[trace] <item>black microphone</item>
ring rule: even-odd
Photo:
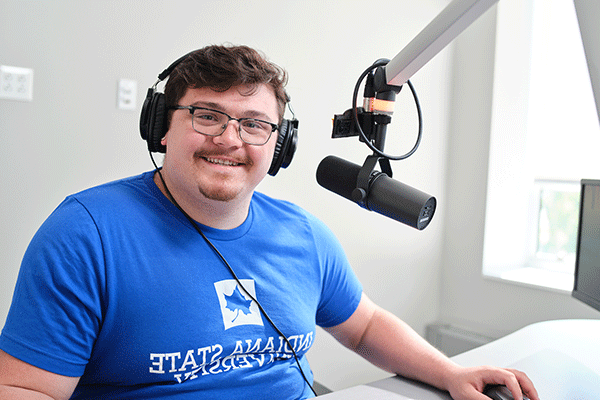
[[[316,175],[317,181],[321,186],[370,210],[420,230],[428,226],[434,214],[436,206],[436,198],[431,196],[412,187],[390,178],[387,174],[377,171],[371,173],[368,180],[368,187],[361,202],[356,199],[357,181],[361,166],[335,156],[328,156],[322,160],[317,169]]]

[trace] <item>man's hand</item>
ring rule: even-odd
[[[526,374],[520,371],[511,369],[505,369],[487,366],[468,368],[461,367],[457,368],[453,374],[449,374],[446,384],[447,389],[454,400],[489,400],[489,398],[482,393],[487,385],[505,385],[511,392],[515,400],[523,400],[523,395],[525,395],[531,400],[539,400],[537,392],[533,384]]]

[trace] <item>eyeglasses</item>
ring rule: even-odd
[[[237,121],[239,125],[238,131],[240,139],[245,143],[252,145],[260,146],[266,144],[270,138],[271,134],[279,128],[279,125],[258,119],[250,118],[234,118],[223,112],[216,110],[201,107],[191,106],[174,106],[168,108],[171,110],[188,109],[192,117],[192,126],[195,131],[201,134],[214,137],[222,135],[225,131],[230,121],[233,120]]]

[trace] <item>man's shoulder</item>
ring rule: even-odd
[[[260,213],[263,218],[292,226],[303,225],[309,227],[311,231],[315,230],[328,232],[329,228],[318,218],[309,211],[302,207],[290,201],[271,197],[263,193],[255,192],[253,199],[253,204],[256,211]]]
[[[254,206],[279,218],[287,214],[304,217],[310,214],[307,211],[298,205],[290,201],[272,197],[260,192],[255,192],[252,201]]]
[[[102,214],[108,211],[117,214],[125,213],[133,207],[150,203],[152,198],[156,198],[152,191],[152,172],[146,172],[141,174],[115,180],[94,186],[72,194],[66,197],[64,201],[58,206],[57,210],[76,210],[82,207],[89,213],[95,214],[97,213]]]
[[[136,175],[118,179],[96,185],[73,194],[69,197],[81,198],[79,199],[89,198],[93,198],[104,195],[113,195],[129,191],[142,190],[146,190],[148,186],[148,182],[152,180],[152,171],[149,171]]]

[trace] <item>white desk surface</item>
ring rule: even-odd
[[[535,323],[497,340],[452,358],[457,363],[464,366],[489,365],[514,368],[525,371],[535,384],[541,399],[548,400],[600,400],[600,320],[558,320]],[[423,384],[398,377],[391,377],[382,380],[332,393],[321,397],[328,400],[380,399],[385,400],[451,400],[448,394]]]

